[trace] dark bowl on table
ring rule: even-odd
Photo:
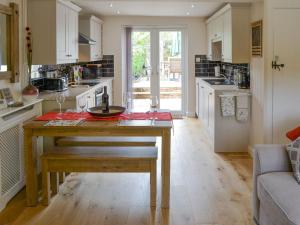
[[[103,111],[104,107],[100,106],[96,106],[98,107],[94,107],[87,109],[87,112],[94,116],[99,117],[110,117],[119,115],[125,112],[126,109],[124,107],[118,106],[109,106],[109,110],[110,111],[106,112]]]

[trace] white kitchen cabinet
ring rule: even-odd
[[[223,50],[222,48],[223,53],[223,57],[225,62],[232,62],[232,21],[232,12],[231,10],[227,10],[224,14],[224,26],[223,45]]]
[[[207,52],[207,59],[212,60],[212,47],[213,31],[213,23],[208,23],[207,26],[207,49],[208,47]]]
[[[68,59],[66,60],[76,61],[79,59],[78,50],[78,34],[79,30],[78,25],[78,12],[72,9],[67,9],[67,13],[66,17],[68,18],[68,23],[66,27],[68,28],[68,33],[67,31],[68,37],[66,42],[68,43]]]
[[[202,120],[206,128],[207,126],[208,128],[208,123],[209,117],[208,112],[209,114],[208,105],[208,92],[207,88],[202,88],[201,95],[203,96],[201,96],[202,98],[201,105],[200,105],[203,110],[202,115]]]
[[[197,107],[198,117],[202,122],[204,126],[209,132],[211,134],[213,133],[214,125],[214,118],[215,106],[214,108],[215,103],[214,96],[215,98],[214,91],[214,90],[207,85],[203,80],[199,79],[197,79],[197,84],[198,90],[196,94],[197,103]]]
[[[80,61],[84,62],[101,60],[102,58],[102,27],[103,21],[98,18],[94,16],[80,16],[79,25],[79,32],[90,38],[95,41],[95,44],[89,45],[85,44],[79,46],[79,57]]]
[[[63,4],[59,3],[57,3],[57,30],[57,54],[58,60],[66,60],[68,54],[67,33],[67,29],[66,27],[67,23],[67,19],[66,15],[67,13],[67,9]]]
[[[213,152],[244,152],[248,150],[249,138],[249,133],[250,119],[244,122],[238,121],[235,116],[223,117],[221,113],[221,100],[220,95],[224,95],[226,93],[232,93],[233,95],[236,93],[249,93],[249,90],[241,90],[236,87],[232,86],[224,86],[223,88],[219,86],[213,86],[204,81],[200,78],[196,78],[198,88],[200,89],[195,93],[197,94],[196,98],[198,101],[198,109],[195,110],[198,111],[198,118],[202,123],[204,129],[207,133],[211,141]],[[249,112],[251,111],[249,103]]]
[[[199,116],[200,114],[199,118],[203,120],[204,120],[205,116],[206,118],[205,113],[205,104],[206,106],[205,101],[206,103],[205,96],[205,90],[203,85],[200,81],[199,97]]]
[[[200,118],[199,117],[199,98],[200,92],[199,94],[200,88],[200,84],[198,79],[196,77],[196,110],[195,114],[196,112],[196,117]]]
[[[196,108],[198,118],[202,121],[205,126],[208,126],[209,117],[208,112],[209,114],[208,103],[209,105],[208,92],[209,92],[206,87],[206,86],[202,80],[201,79],[197,79],[197,94],[196,92],[197,110]]]
[[[230,63],[249,63],[250,59],[250,4],[245,4],[232,3],[228,4],[213,15],[206,21],[207,25],[207,33],[208,59],[212,59],[212,42],[218,41],[222,41],[222,61]]]
[[[211,37],[213,41],[222,40],[223,38],[223,15],[221,15],[219,16],[213,20],[212,21],[212,32]]]
[[[207,105],[208,109],[208,119],[207,124],[208,130],[211,136],[213,136],[214,129],[215,117],[215,97],[214,90],[209,88],[208,91],[207,99],[208,99]]]
[[[81,9],[71,2],[62,0],[28,0],[28,24],[32,32],[33,40],[33,64],[41,65],[46,64],[54,65],[52,64],[74,63],[78,61],[78,14]]]

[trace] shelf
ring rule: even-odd
[[[3,118],[8,117],[13,114],[20,112],[18,111],[23,111],[30,108],[36,104],[43,101],[42,99],[38,99],[34,100],[30,102],[24,102],[24,105],[19,107],[9,107],[5,109],[0,110],[0,117]]]

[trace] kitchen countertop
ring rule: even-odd
[[[240,89],[235,85],[212,85],[207,82],[204,81],[204,80],[219,79],[225,79],[221,77],[220,78],[216,77],[196,77],[196,79],[198,79],[203,80],[205,83],[207,86],[215,90],[216,91],[236,91],[249,93],[250,91],[250,89]]]
[[[65,98],[66,101],[75,100],[76,100],[76,97],[83,95],[100,87],[103,83],[104,82],[109,81],[113,79],[113,77],[104,77],[99,79],[93,80],[84,80],[85,83],[101,82],[100,83],[94,86],[83,85],[73,86],[74,87],[70,86],[67,88],[69,89],[62,92],[60,92],[64,94]],[[46,101],[56,101],[56,96],[58,92],[54,91],[49,92],[45,91],[46,92],[41,92],[38,97],[38,99],[42,99]]]

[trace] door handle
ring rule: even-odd
[[[277,61],[272,61],[272,69],[277,70],[277,68],[280,72],[281,68],[283,68],[285,67],[285,64],[277,64]]]

